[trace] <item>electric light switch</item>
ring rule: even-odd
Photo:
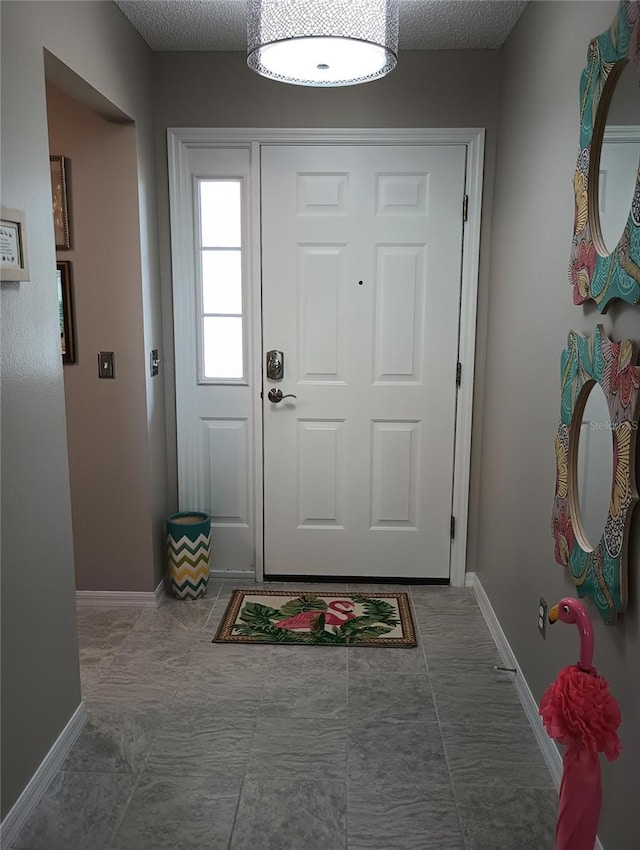
[[[98,352],[99,372],[99,378],[107,378],[111,379],[115,378],[114,357],[114,352]]]

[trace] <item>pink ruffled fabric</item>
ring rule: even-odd
[[[611,695],[607,681],[595,673],[584,672],[577,664],[561,669],[555,682],[547,689],[540,702],[540,713],[549,736],[568,747],[581,747],[592,753],[603,752],[610,762],[620,755],[621,745],[617,732],[622,719],[618,703]]]

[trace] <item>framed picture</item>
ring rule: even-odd
[[[73,306],[71,261],[57,261],[57,282],[61,349],[63,362],[70,363],[76,363],[75,328]]]
[[[62,156],[50,156],[50,164],[53,204],[53,214],[56,249],[61,250],[70,249],[71,245],[69,218],[69,204],[66,175],[68,160]]]
[[[25,214],[23,211],[4,207],[0,207],[0,281],[25,281],[30,279],[27,249],[26,226]]]

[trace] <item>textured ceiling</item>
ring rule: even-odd
[[[246,47],[246,13],[247,3],[242,0],[115,0],[118,6],[151,48],[160,51],[244,51]],[[400,0],[400,48],[410,50],[449,49],[496,49],[501,47],[526,6],[526,2],[470,0],[429,0],[425,2],[414,0]]]

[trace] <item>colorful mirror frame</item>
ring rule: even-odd
[[[606,624],[615,624],[618,614],[627,610],[627,542],[632,513],[638,498],[635,483],[635,447],[640,411],[640,366],[634,365],[635,357],[634,345],[629,339],[616,343],[607,338],[601,325],[597,325],[593,336],[588,338],[574,331],[569,332],[567,348],[561,354],[561,416],[555,443],[556,465],[556,486],[552,518],[552,532],[555,542],[555,561],[569,569],[580,597],[591,596]],[[577,451],[583,410],[587,397],[595,381],[601,385],[609,409],[613,442],[613,468],[611,494],[607,518],[602,536],[593,551],[581,546],[580,522],[576,486]]]
[[[590,201],[591,186],[589,172],[595,153],[591,146],[595,136],[601,140],[610,99],[619,73],[628,60],[640,71],[640,1],[621,0],[615,20],[607,31],[591,41],[588,50],[587,64],[580,77],[580,148],[573,181],[575,197],[575,213],[569,276],[572,287],[574,304],[578,305],[590,299],[595,301],[600,312],[605,313],[611,300],[618,298],[633,304],[640,303],[640,167],[638,172],[630,213],[624,230],[616,248],[607,256],[602,256],[596,249],[592,219],[597,212]]]

